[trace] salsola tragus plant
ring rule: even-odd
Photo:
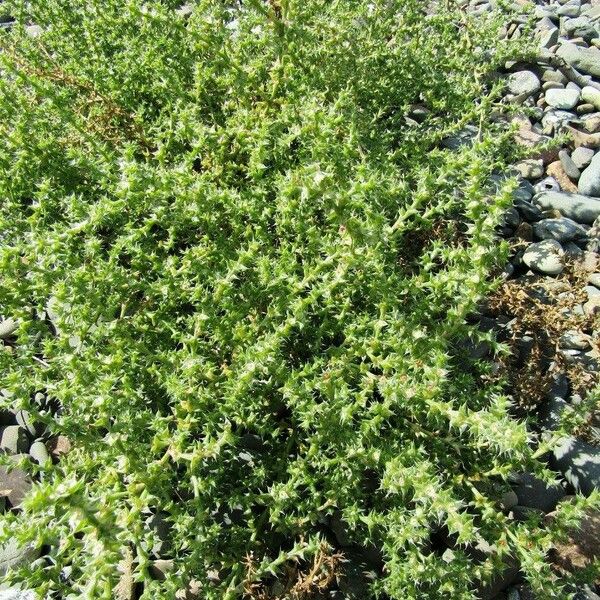
[[[490,75],[512,52],[511,44],[496,41],[500,21],[492,17],[473,22],[449,1],[438,11],[420,0],[359,1],[291,0],[198,1],[187,15],[172,0],[34,0],[3,3],[18,23],[1,37],[0,120],[0,303],[2,314],[19,320],[15,343],[0,354],[3,389],[53,434],[70,438],[73,449],[57,466],[29,467],[40,479],[20,511],[2,516],[2,532],[43,550],[43,556],[12,575],[49,598],[183,598],[192,581],[199,599],[266,597],[335,584],[337,573],[306,574],[313,566],[336,569],[350,551],[376,554],[372,597],[467,599],[516,559],[532,584],[549,596],[562,594],[544,562],[553,532],[537,523],[510,521],[499,502],[511,473],[527,468],[539,471],[525,425],[508,418],[509,400],[498,385],[484,385],[486,366],[466,363],[462,340],[470,333],[465,320],[490,287],[490,273],[503,257],[493,231],[510,196],[510,183],[489,186],[489,176],[506,162],[510,145],[490,116],[496,102]],[[442,140],[469,123],[475,141],[450,152]],[[157,559],[173,562],[160,578],[155,569]],[[295,566],[300,574],[288,587],[281,583]],[[576,505],[563,513],[571,521]]]

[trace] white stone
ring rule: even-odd
[[[555,108],[568,110],[576,106],[580,97],[580,91],[573,89],[548,89],[545,94],[545,99],[547,104]]]
[[[524,253],[523,258],[523,262],[529,267],[537,271],[550,275],[560,274],[564,269],[564,251],[560,243],[555,240],[543,240],[543,241],[531,244]]]
[[[510,93],[516,96],[525,95],[530,96],[539,90],[541,86],[540,81],[536,74],[530,71],[525,70],[513,73],[508,77],[507,85]]]

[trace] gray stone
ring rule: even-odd
[[[530,202],[517,200],[514,204],[517,209],[521,215],[525,220],[530,222],[534,222],[538,221],[543,218],[542,212],[537,206]]]
[[[587,586],[585,586],[584,589],[578,591],[575,596],[573,600],[600,600],[600,596],[594,592]]]
[[[581,14],[587,16],[592,20],[597,21],[600,17],[600,2],[597,0],[586,0],[585,4],[587,5],[583,8]]]
[[[585,86],[582,90],[581,95],[582,99],[586,102],[593,105],[597,109],[595,110],[600,110],[600,90],[597,89],[591,86]]]
[[[264,443],[261,437],[255,434],[247,433],[241,436],[240,441],[240,446],[248,450],[257,451],[264,449]]]
[[[548,89],[545,94],[545,99],[547,104],[555,108],[566,110],[574,108],[578,103],[580,96],[580,92],[572,89]]]
[[[550,393],[546,398],[546,401],[540,405],[539,414],[540,426],[545,430],[553,431],[560,426],[561,415],[567,404],[565,399],[559,395]]]
[[[40,553],[30,545],[20,545],[13,537],[0,546],[0,576],[4,577],[9,570],[16,568],[35,559]]]
[[[550,48],[558,43],[559,35],[559,30],[555,27],[556,28],[546,30],[539,33],[539,46],[542,48]]]
[[[540,510],[546,513],[553,510],[566,493],[560,486],[549,486],[543,481],[532,474],[528,473],[524,473],[519,478],[519,482],[514,491],[517,495],[520,506]]]
[[[595,355],[591,352],[585,353],[572,349],[560,349],[559,354],[563,357],[565,365],[576,365],[580,367],[585,371],[589,373],[593,373],[598,371],[600,365],[599,365]]]
[[[416,104],[411,107],[410,117],[419,123],[423,122],[431,113],[429,109],[422,105]]]
[[[578,189],[580,193],[589,196],[600,196],[600,153],[597,153],[592,159],[588,167],[585,168],[581,174],[578,185]]]
[[[0,409],[0,426],[13,425],[17,424],[15,412],[7,409]]]
[[[543,133],[550,134],[555,130],[560,128],[570,123],[577,123],[581,121],[576,115],[571,112],[553,108],[544,113],[542,119]]]
[[[535,5],[534,12],[535,17],[539,19],[546,18],[557,21],[558,17],[556,12],[557,10],[557,6],[552,4],[548,5]]]
[[[523,255],[523,262],[529,267],[537,271],[550,275],[555,275],[561,273],[564,268],[564,252],[560,243],[555,240],[544,240],[533,244],[528,247]]]
[[[14,334],[18,327],[17,321],[11,318],[9,318],[4,320],[0,321],[0,339],[4,339],[8,338]]]
[[[570,330],[561,335],[559,342],[559,346],[562,348],[580,350],[588,350],[591,346],[591,337],[576,330]]]
[[[566,217],[556,218],[543,219],[533,225],[534,234],[538,240],[554,239],[562,243],[578,239],[582,239],[586,238],[586,230],[580,225],[574,221]]]
[[[534,337],[527,335],[523,335],[517,339],[517,361],[519,366],[523,365],[528,359],[532,349],[533,349],[535,342]]]
[[[463,146],[471,145],[478,133],[478,128],[473,125],[466,125],[465,127],[453,135],[443,139],[440,144],[445,148],[452,150],[456,150]]]
[[[338,576],[338,586],[345,600],[363,600],[371,596],[369,585],[372,581],[372,569],[369,569],[369,565],[364,562],[364,558],[359,554],[351,551],[345,552],[346,561],[343,563]]]
[[[578,169],[583,169],[589,165],[594,155],[594,149],[588,148],[582,146],[577,148],[573,151],[571,155],[571,159]]]
[[[555,209],[559,211],[565,216],[570,218],[579,223],[591,224],[600,214],[600,199],[578,194],[563,192],[548,191],[537,194],[532,201],[544,210]]]
[[[559,30],[551,19],[547,17],[542,17],[537,23],[535,28],[539,38],[539,46],[542,48],[550,48],[558,43],[559,35]]]
[[[568,259],[578,259],[582,256],[584,251],[576,244],[573,242],[567,242],[562,246]]]
[[[579,169],[572,159],[567,151],[563,149],[564,150],[559,151],[559,159],[564,170],[567,175],[571,180],[576,181],[579,179],[581,173]]]
[[[557,89],[564,90],[565,88],[564,84],[557,82],[549,81],[551,82],[545,82],[542,86],[542,90],[545,92],[549,90],[555,90]],[[548,103],[545,97],[546,104],[547,103],[548,105]]]
[[[169,552],[171,547],[171,543],[170,539],[171,533],[171,528],[166,520],[166,516],[162,513],[158,513],[151,516],[146,522],[147,525],[154,534],[154,544],[152,548],[152,552],[156,557],[163,556]]]
[[[516,208],[512,207],[505,211],[502,221],[502,226],[514,230],[519,226],[520,222],[520,217],[519,213]]]
[[[19,425],[11,425],[0,428],[0,449],[1,449],[12,454],[18,454],[27,452],[29,448],[29,439],[26,430]]]
[[[600,448],[571,436],[562,439],[554,450],[552,459],[553,467],[563,473],[566,480],[576,489],[588,496],[595,489],[600,489]]]
[[[514,201],[523,201],[528,202],[532,198],[534,191],[532,186],[530,189],[520,185],[513,193],[513,197]],[[531,182],[526,182],[529,183]]]
[[[29,453],[32,459],[40,465],[44,465],[49,459],[49,454],[43,442],[38,440],[38,441],[33,442],[29,450]]]
[[[521,600],[521,597],[518,590],[516,588],[512,588],[507,592],[507,596],[506,600]]]
[[[591,299],[595,297],[600,297],[600,290],[594,286],[585,286],[584,290],[586,293],[588,297],[588,299]]]
[[[560,57],[564,59],[569,64],[578,70],[596,77],[600,77],[600,51],[594,48],[583,48],[569,42],[565,42],[560,45],[556,53]]]
[[[569,383],[567,378],[564,373],[558,373],[553,375],[550,389],[548,393],[549,398],[553,397],[566,398],[569,393]]]
[[[580,16],[575,18],[565,20],[563,24],[563,29],[566,34],[571,37],[580,37],[589,40],[597,36],[596,30],[591,23],[589,17],[584,16]]]
[[[547,82],[555,82],[563,84],[566,84],[568,80],[561,72],[555,69],[546,69],[542,74],[542,81]]]
[[[502,507],[506,510],[510,509],[518,504],[518,497],[516,493],[512,490],[510,490],[502,495],[501,502]]]
[[[510,74],[507,81],[507,85],[510,93],[516,96],[522,96],[520,95],[530,96],[540,90],[541,84],[539,79],[536,74],[531,71],[525,70],[524,71],[520,71]]]
[[[566,318],[581,317],[585,317],[585,313],[582,304],[577,304],[571,308],[562,309],[560,312]]]
[[[588,231],[588,239],[587,250],[596,253],[600,253],[600,220],[596,219],[592,226]]]
[[[580,0],[570,0],[557,8],[557,15],[560,16],[576,17],[580,14],[581,10],[581,5]]]

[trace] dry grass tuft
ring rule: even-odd
[[[576,307],[587,300],[584,289],[588,275],[577,262],[569,263],[560,278],[540,277],[513,280],[505,282],[490,299],[488,305],[494,316],[506,315],[514,319],[508,343],[512,353],[505,360],[503,372],[509,373],[509,381],[515,401],[520,408],[532,409],[543,400],[550,388],[553,373],[562,372],[567,374],[573,391],[583,396],[599,376],[587,371],[579,364],[567,362],[559,351],[559,339],[565,332],[574,330],[592,335],[597,329],[599,317],[576,312]],[[524,361],[519,361],[519,348],[524,337],[530,338],[532,347]],[[600,345],[598,339],[592,336],[592,351],[600,355]]]
[[[335,582],[343,557],[340,553],[330,553],[324,544],[315,556],[311,565],[303,565],[297,562],[289,562],[285,569],[285,575],[278,578],[275,583],[267,584],[261,581],[254,581],[255,571],[255,562],[252,556],[246,557],[246,581],[244,585],[244,597],[248,600],[315,600],[323,597]]]

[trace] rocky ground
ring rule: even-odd
[[[587,421],[565,436],[548,459],[549,465],[563,475],[562,486],[552,488],[528,473],[515,474],[513,489],[504,499],[505,510],[517,520],[526,518],[532,511],[552,517],[554,509],[576,491],[587,494],[600,487],[600,407],[591,405],[587,393],[597,382],[600,365],[600,197],[600,0],[536,1],[536,30],[539,42],[537,59],[506,64],[506,105],[521,107],[513,119],[518,144],[531,150],[533,156],[514,165],[520,183],[514,195],[514,205],[507,212],[500,234],[507,239],[513,252],[504,272],[505,283],[476,318],[484,331],[494,330],[496,337],[513,347],[513,362],[508,365],[513,371],[517,414],[534,411],[538,418],[534,426],[542,439],[558,427],[562,412],[585,402],[589,408]],[[35,463],[57,462],[70,448],[67,438],[51,437],[22,410],[0,411],[0,450],[10,454],[16,469],[0,468],[0,509],[17,510],[33,479],[17,464],[27,456]],[[550,557],[558,570],[568,571],[585,566],[600,555],[600,515],[590,514],[578,531]],[[519,579],[519,566],[509,564],[504,578],[481,593],[484,598],[533,599],[532,593]],[[31,551],[9,544],[0,548],[0,575],[21,562],[38,559]],[[363,598],[362,574],[347,572],[339,583],[339,598]],[[524,35],[530,3],[520,0],[513,4],[524,12],[505,27],[507,37]],[[0,341],[10,350],[17,324],[8,318],[0,323]],[[477,14],[491,10],[495,0],[472,0],[464,9]],[[31,599],[30,593],[7,588],[0,591],[0,600]],[[600,600],[600,587],[577,589],[577,600]],[[342,549],[344,535],[339,523],[330,523]],[[489,350],[485,345],[472,349],[478,358],[485,358]],[[168,561],[156,560],[157,575],[169,568]],[[468,142],[470,129],[448,144]],[[548,149],[549,141],[565,138],[559,147]],[[11,18],[0,19],[0,27],[10,27]],[[47,402],[42,393],[35,400]],[[46,317],[52,322],[51,306]]]
[[[536,35],[539,42],[537,59],[506,64],[506,105],[522,107],[512,119],[517,130],[516,143],[533,151],[531,157],[514,165],[519,181],[512,208],[508,210],[501,233],[510,243],[512,252],[504,273],[506,283],[484,309],[479,322],[484,330],[494,329],[498,338],[511,344],[513,351],[514,392],[517,413],[533,409],[537,415],[536,428],[542,439],[558,427],[562,412],[587,401],[587,421],[564,437],[548,459],[549,465],[563,475],[562,487],[550,488],[527,472],[514,477],[514,494],[507,496],[506,507],[516,519],[524,519],[533,510],[551,516],[558,503],[566,501],[575,490],[588,494],[600,487],[600,412],[588,393],[598,381],[600,359],[600,165],[600,0],[562,0],[549,2],[538,0],[535,7]],[[592,514],[566,544],[557,548],[552,558],[558,570],[570,571],[590,564],[600,556],[600,515]],[[487,597],[501,596],[513,600],[533,598],[531,593],[518,579],[518,569],[507,569],[506,576],[493,590],[486,590]],[[526,19],[515,18],[506,28],[505,36],[523,36]],[[465,8],[476,13],[490,10],[493,2],[474,0]],[[577,599],[597,600],[600,587],[577,590]],[[525,1],[514,3],[516,8],[532,5]],[[552,140],[563,140],[561,144],[550,149]]]

